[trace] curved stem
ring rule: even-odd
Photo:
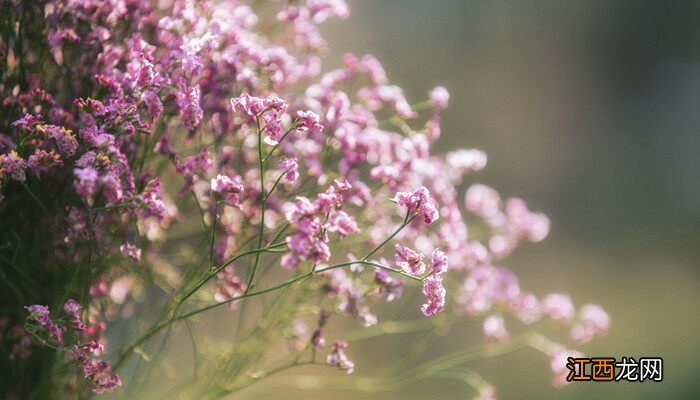
[[[374,262],[362,260],[357,260],[355,261],[351,261],[315,270],[314,273],[318,273],[350,265],[357,264],[367,265],[382,269],[398,274],[402,276],[419,282],[423,282],[423,277],[418,277],[408,274],[401,270],[387,266]]]

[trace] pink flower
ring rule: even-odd
[[[232,98],[230,102],[234,111],[238,112],[243,111],[250,117],[254,118],[259,116],[266,111],[274,111],[277,113],[281,114],[285,113],[287,109],[287,105],[285,101],[279,98],[274,96],[266,98],[261,98],[252,96],[247,93],[244,93],[237,98]]]
[[[448,264],[448,260],[446,254],[438,249],[435,249],[432,253],[430,257],[431,262],[429,270],[432,274],[442,274],[447,272]]]
[[[585,356],[581,353],[577,351],[568,349],[560,345],[557,345],[552,349],[550,363],[551,369],[554,374],[552,382],[553,386],[557,387],[561,387],[569,383],[566,378],[570,374],[571,370],[567,368],[568,358],[584,358]],[[575,369],[578,373],[579,364],[574,364]]]
[[[446,297],[446,291],[443,286],[442,275],[430,275],[423,281],[423,293],[426,298],[426,303],[422,305],[421,310],[425,316],[433,316],[439,312],[443,311],[444,309]]]
[[[513,311],[516,317],[526,324],[531,324],[539,320],[542,314],[539,300],[531,293],[523,293],[520,297],[513,305]]]
[[[487,218],[494,216],[500,211],[501,203],[499,194],[493,189],[485,185],[475,184],[468,188],[466,193],[465,202],[467,210],[474,214]]]
[[[449,167],[457,171],[461,174],[471,171],[478,171],[486,167],[487,161],[487,157],[486,153],[480,150],[472,149],[461,149],[446,153],[446,161]]]
[[[239,194],[243,192],[244,190],[243,186],[226,175],[219,174],[217,177],[211,180],[211,191],[224,196],[226,203],[232,206],[239,207],[240,209],[240,199]]]
[[[494,339],[498,341],[505,341],[509,339],[509,334],[506,329],[504,320],[502,316],[498,315],[492,315],[484,319],[483,324],[483,330],[486,337]]]
[[[422,185],[411,192],[397,192],[393,200],[401,207],[411,212],[416,212],[423,217],[425,223],[430,224],[439,218],[438,212],[434,205],[430,201],[430,191]]]
[[[318,115],[313,112],[309,111],[297,111],[297,131],[301,132],[308,131],[312,133],[320,133],[323,129],[323,125],[319,124],[320,119]]]
[[[327,222],[327,231],[332,233],[336,233],[342,238],[347,237],[351,233],[359,233],[360,231],[354,218],[345,212],[343,211],[338,211],[333,213],[329,218]]]
[[[394,258],[395,263],[397,267],[407,273],[417,276],[421,275],[425,273],[426,266],[423,261],[424,255],[419,252],[410,249],[397,243],[395,246],[397,253]]]
[[[130,243],[126,243],[122,245],[121,244],[120,249],[121,253],[126,256],[129,257],[136,262],[140,262],[141,258],[141,250],[137,247],[134,245]]]
[[[214,299],[218,302],[222,302],[230,300],[243,294],[245,290],[246,286],[237,275],[235,275],[233,266],[229,265],[217,274],[215,288],[215,292]],[[227,306],[231,309],[235,309],[237,305],[237,301],[230,301]]]
[[[600,306],[592,304],[585,304],[579,309],[578,316],[578,322],[572,327],[571,334],[572,339],[581,344],[584,344],[591,341],[594,336],[604,334],[606,333],[609,327],[610,321],[608,314]]]
[[[332,353],[328,355],[327,360],[327,365],[334,367],[338,367],[341,371],[345,371],[347,374],[351,374],[354,370],[354,364],[347,356],[343,350],[348,346],[347,342],[343,341],[336,341],[334,344]]]
[[[520,287],[516,276],[510,271],[504,268],[497,268],[488,264],[483,264],[477,266],[471,270],[464,282],[459,300],[464,307],[465,311],[470,314],[480,314],[490,311],[494,306],[501,305],[510,306],[517,303],[520,298]]]
[[[553,293],[544,297],[542,301],[542,312],[554,320],[566,324],[570,323],[574,317],[575,309],[571,301],[571,299],[568,294]]]
[[[449,97],[449,93],[444,87],[438,86],[433,89],[430,93],[430,101],[433,106],[436,110],[440,110],[444,109],[448,107]]]
[[[282,161],[278,166],[283,170],[285,175],[284,180],[288,183],[292,183],[296,181],[299,176],[297,158],[292,158]]]

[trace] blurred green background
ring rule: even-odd
[[[569,291],[577,304],[591,302],[603,304],[614,322],[608,335],[581,348],[586,354],[605,356],[661,356],[665,359],[663,383],[577,383],[558,390],[550,386],[549,360],[531,349],[478,363],[477,370],[497,386],[500,399],[617,399],[700,398],[700,384],[696,377],[700,361],[700,289],[700,239],[700,23],[700,3],[680,1],[481,1],[351,0],[351,19],[327,24],[324,30],[336,60],[346,51],[358,54],[373,53],[381,60],[392,82],[404,87],[410,100],[420,100],[433,85],[443,85],[451,92],[450,107],[443,116],[443,135],[437,146],[439,151],[462,147],[485,149],[490,159],[485,171],[468,176],[468,182],[486,182],[506,195],[524,197],[533,209],[545,211],[553,220],[550,237],[542,244],[523,246],[505,263],[519,274],[523,287],[540,295],[553,291]],[[443,380],[415,384],[396,393],[367,394],[347,393],[286,393],[278,398],[318,398],[437,399],[470,398],[473,394],[466,386]],[[452,347],[480,342],[478,327],[455,332],[444,338]],[[352,352],[360,366],[384,345],[379,341]]]

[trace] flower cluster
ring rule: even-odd
[[[104,351],[103,339],[95,335],[101,330],[99,326],[85,327],[80,314],[81,306],[74,299],[69,299],[64,305],[64,311],[70,319],[70,329],[76,333],[72,335],[75,344],[71,346],[65,344],[64,336],[69,330],[67,326],[61,326],[52,321],[48,307],[41,305],[34,305],[27,307],[31,317],[38,325],[40,333],[46,333],[56,347],[66,348],[83,373],[85,378],[90,382],[93,393],[102,394],[122,385],[118,374],[112,374],[110,363],[94,358]]]
[[[287,220],[297,229],[297,233],[287,237],[286,241],[291,252],[282,257],[281,263],[284,268],[291,269],[295,267],[302,261],[310,260],[313,264],[320,262],[328,262],[331,256],[328,233],[335,233],[341,239],[352,233],[359,233],[359,229],[354,218],[342,210],[344,192],[348,191],[351,187],[347,181],[335,180],[331,186],[322,193],[312,202],[308,198],[299,196],[286,214]]]
[[[451,98],[445,87],[431,89],[423,102],[411,103],[400,87],[391,83],[378,58],[345,54],[339,68],[325,68],[321,56],[327,47],[318,25],[331,18],[347,18],[350,9],[343,0],[292,1],[258,13],[245,1],[176,0],[162,4],[149,0],[10,2],[10,7],[22,11],[22,24],[14,20],[16,13],[0,13],[1,26],[14,26],[0,42],[0,53],[9,55],[0,86],[0,221],[16,221],[0,233],[0,258],[5,286],[0,293],[3,308],[16,312],[0,315],[0,332],[12,362],[51,362],[32,348],[46,344],[69,353],[95,394],[120,387],[119,371],[132,356],[174,324],[225,304],[241,313],[238,323],[246,327],[241,302],[273,297],[280,301],[274,309],[251,307],[260,321],[236,352],[259,351],[204,363],[226,370],[225,385],[212,373],[213,387],[246,387],[248,365],[230,363],[260,360],[282,326],[292,326],[296,362],[310,350],[310,363],[316,363],[316,352],[325,351],[327,364],[351,374],[356,367],[345,353],[347,344],[329,321],[333,314],[348,315],[365,327],[379,324],[384,315],[369,308],[378,301],[393,302],[385,308],[398,311],[397,300],[408,302],[405,291],[423,292],[424,302],[412,312],[430,317],[450,310],[482,319],[487,338],[507,342],[506,313],[528,325],[546,316],[570,330],[571,340],[583,344],[608,330],[609,317],[598,305],[585,305],[576,310],[567,294],[551,294],[542,298],[521,289],[516,274],[502,264],[522,243],[544,241],[551,221],[518,198],[503,199],[495,189],[477,183],[462,191],[465,181],[487,165],[486,153],[475,149],[458,149],[439,155],[433,149],[441,134],[440,119]],[[114,363],[103,362],[105,331],[114,336],[121,350]],[[483,384],[477,388],[484,398],[494,397],[493,387]],[[306,330],[300,322],[318,315],[314,328]],[[52,319],[49,311],[63,304],[64,316]],[[54,393],[17,393],[17,397],[48,397]],[[73,378],[59,375],[45,380],[56,384]],[[79,392],[86,385],[63,385]],[[149,311],[161,305],[159,318]],[[82,306],[68,298],[86,299]]]

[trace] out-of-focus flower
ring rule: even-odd
[[[352,374],[354,370],[354,364],[347,356],[343,350],[348,346],[347,342],[341,341],[336,341],[333,346],[333,351],[328,355],[327,360],[328,365],[336,367],[342,371],[344,371],[348,374]]]

